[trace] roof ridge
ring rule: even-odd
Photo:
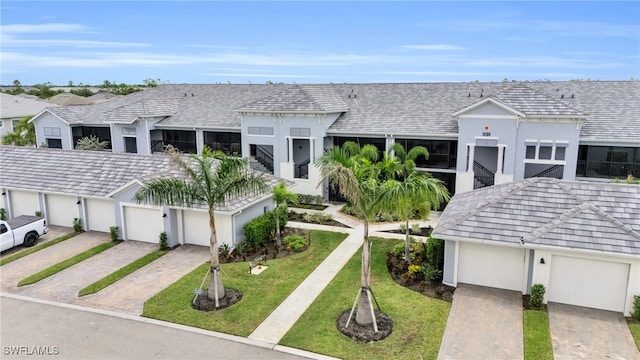
[[[490,95],[489,98],[493,98],[498,101],[502,102],[496,97],[499,95],[506,92],[511,90],[517,87],[523,87],[557,104],[564,106],[581,114],[584,115],[590,116],[590,114],[576,108],[572,106],[565,102],[556,99],[550,96],[546,93],[540,90],[535,89],[528,85],[528,83],[522,82],[518,82],[512,86],[505,89],[497,93]]]
[[[326,108],[320,103],[318,101],[315,96],[307,91],[305,87],[297,84],[296,85],[305,95],[309,97],[314,104],[316,106],[322,110],[322,111],[326,111]],[[328,88],[332,89],[334,88],[330,87]]]

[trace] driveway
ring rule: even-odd
[[[621,313],[555,303],[548,303],[549,322],[555,360],[570,359],[640,359],[640,353],[635,344],[625,319]]]
[[[507,359],[511,360],[524,358],[523,345],[523,320],[522,295],[518,292],[478,286],[465,284],[458,284],[452,304],[440,349],[438,359]]]

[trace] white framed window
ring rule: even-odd
[[[566,149],[569,145],[568,141],[535,140],[527,139],[525,142],[525,162],[554,163],[564,163],[566,159]]]
[[[248,135],[252,135],[273,136],[273,127],[248,127]]]
[[[310,137],[310,128],[290,128],[290,136],[295,137]]]
[[[45,126],[44,131],[45,136],[50,137],[61,137],[61,129],[57,127],[46,127]]]
[[[136,128],[134,127],[123,127],[122,130],[122,135],[125,136],[135,136],[136,134]]]

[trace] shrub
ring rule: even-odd
[[[74,231],[74,232],[78,232],[82,231],[82,220],[79,218],[73,218],[72,226]]]
[[[640,295],[634,295],[633,308],[633,310],[631,316],[635,319],[639,321],[640,321]]]
[[[392,254],[398,257],[400,257],[404,256],[405,250],[405,243],[403,242],[401,243],[397,243],[399,244],[395,245],[392,251]]]
[[[420,268],[426,282],[431,282],[437,277],[441,274],[441,271],[437,268],[432,267],[429,263],[425,262],[425,264],[424,262]]]
[[[313,214],[309,213],[305,213],[303,216],[303,220],[306,222],[311,223],[322,224],[328,221],[333,220],[333,218],[331,214],[316,213]]]
[[[119,231],[119,227],[117,226],[110,226],[109,231],[110,229],[110,235],[112,242],[114,242],[118,241],[119,235],[118,236]]]
[[[411,229],[409,230],[414,234],[419,234],[421,233],[421,229],[419,224],[417,223],[415,223],[411,225]]]
[[[294,251],[298,251],[305,247],[307,243],[305,237],[298,235],[289,235],[284,238],[284,245],[288,248],[290,248],[294,250]]]
[[[168,248],[168,237],[166,232],[161,232],[159,236],[159,249],[163,251],[167,250]]]
[[[412,264],[408,266],[408,272],[413,275],[421,271],[421,266],[419,265]]]
[[[543,307],[544,295],[546,291],[544,285],[540,284],[535,284],[531,286],[530,292],[529,303],[529,307],[537,309]]]
[[[444,241],[440,239],[429,237],[427,241],[426,250],[426,255],[428,264],[433,268],[442,271],[444,264]]]
[[[248,222],[243,227],[243,231],[245,236],[246,246],[257,249],[265,245],[273,239],[273,235],[276,230],[275,213],[271,211]],[[286,212],[280,212],[280,226],[282,230],[286,226],[288,215]]]
[[[219,256],[223,258],[227,258],[227,257],[230,253],[230,248],[228,244],[221,244],[223,245],[219,246]]]
[[[404,234],[406,233],[407,229],[407,227],[405,223],[403,223],[399,225],[399,230]]]
[[[7,220],[7,216],[6,211],[4,208],[0,208],[0,220]]]
[[[35,211],[35,216],[41,217],[42,216],[42,212],[40,211]]]

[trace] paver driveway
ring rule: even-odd
[[[464,284],[458,284],[452,304],[440,349],[438,359],[507,359],[511,360],[524,358],[523,343],[523,320],[522,295],[518,292]]]
[[[621,313],[555,303],[548,303],[548,309],[550,330],[552,339],[553,351],[555,360],[570,359],[640,359],[640,353],[635,344],[625,319]]]

